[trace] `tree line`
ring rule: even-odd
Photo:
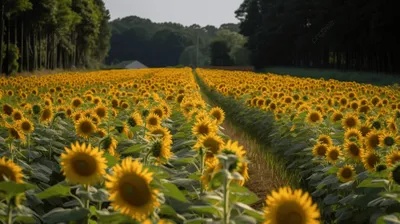
[[[284,66],[326,68],[363,71],[380,72],[396,74],[400,73],[399,54],[400,46],[398,42],[400,35],[396,31],[396,23],[400,16],[395,10],[394,0],[385,0],[381,1],[373,0],[331,1],[303,0],[287,0],[283,1],[271,0],[245,0],[236,12],[236,16],[240,21],[240,33],[249,39],[246,46],[249,50],[251,63],[257,68],[276,66]]]
[[[4,73],[8,75],[18,72],[39,70],[42,69],[69,69],[74,67],[79,68],[96,68],[100,66],[106,57],[109,50],[109,41],[111,34],[111,30],[109,26],[110,17],[109,12],[105,7],[103,0],[0,0],[0,74]]]
[[[148,19],[141,18],[136,16],[128,16],[130,17],[121,18],[110,22],[112,28],[111,47],[109,54],[106,60],[107,65],[117,65],[123,61],[137,60],[150,67],[161,67],[181,65],[184,66],[201,66],[235,64],[237,65],[248,64],[248,58],[246,54],[247,50],[244,45],[247,41],[246,38],[239,34],[239,25],[230,23],[217,27],[210,25],[202,27],[198,24],[194,24],[190,26],[184,26],[181,24],[168,22],[164,23],[155,23]]]

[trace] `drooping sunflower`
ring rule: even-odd
[[[343,114],[339,111],[334,111],[331,116],[331,118],[330,116],[331,121],[336,122],[340,120],[342,120],[343,116]]]
[[[364,143],[366,147],[366,149],[371,150],[373,150],[377,148],[380,142],[380,133],[374,130],[370,132],[369,132],[365,138],[364,141]]]
[[[7,104],[4,104],[2,107],[4,114],[9,115],[9,117],[12,113],[14,109],[13,108],[13,107]]]
[[[400,162],[400,150],[392,150],[391,152],[386,155],[386,163],[388,167],[392,167],[395,164],[399,162]]]
[[[5,127],[6,126],[8,130],[9,136],[10,139],[21,140],[23,143],[25,140],[25,135],[23,131],[22,131],[17,123],[11,124],[5,123]]]
[[[217,123],[218,124],[222,124],[224,122],[225,118],[225,112],[219,107],[215,107],[210,110],[210,115],[214,118],[216,119]]]
[[[160,203],[157,198],[158,190],[151,187],[150,184],[153,178],[153,174],[143,167],[141,163],[137,161],[132,161],[132,157],[128,157],[121,162],[123,163],[114,166],[112,175],[107,175],[106,187],[110,194],[109,199],[113,208],[120,211],[121,213],[139,221],[143,221],[152,213],[154,209],[160,206]]]
[[[207,160],[214,157],[216,154],[220,153],[224,146],[224,142],[222,138],[219,136],[214,134],[210,134],[206,136],[200,136],[197,141],[197,142],[194,147],[195,149],[199,149],[202,147],[203,147],[207,150],[206,155]]]
[[[134,112],[134,114],[133,112],[129,118],[128,117],[128,122],[126,122],[130,125],[128,126],[134,127],[139,126],[143,126],[143,121],[141,116],[139,112]]]
[[[228,140],[228,141],[224,146],[222,152],[226,154],[233,154],[237,156],[238,160],[234,163],[230,165],[229,170],[231,172],[238,172],[242,175],[244,179],[240,181],[237,182],[241,185],[242,185],[249,179],[248,170],[248,164],[246,161],[245,154],[246,156],[246,150],[245,150],[242,145],[241,147],[237,141],[233,142],[232,140]]]
[[[48,123],[52,120],[53,116],[53,110],[50,108],[44,108],[41,113],[40,120],[43,123]]]
[[[337,175],[338,179],[343,183],[351,181],[355,178],[356,174],[354,167],[351,165],[344,165],[343,167],[338,170]]]
[[[159,127],[152,129],[148,132],[147,131],[146,139],[150,140],[153,139],[153,140],[158,138],[162,138],[163,142],[167,144],[172,144],[172,137],[171,133],[168,128],[163,127],[159,126]]]
[[[368,150],[366,150],[362,155],[362,161],[365,168],[371,171],[374,171],[375,166],[380,162],[380,157],[376,152]]]
[[[193,135],[198,136],[204,135],[213,134],[217,133],[218,127],[214,120],[212,120],[207,117],[205,118],[200,120],[196,120],[196,122],[193,126],[192,131]]]
[[[330,146],[332,147],[329,147],[326,153],[326,158],[330,163],[335,164],[339,159],[339,158],[342,154],[340,147],[334,146]]]
[[[312,152],[314,156],[318,156],[325,157],[327,151],[329,146],[325,144],[321,143],[317,143],[313,148]]]
[[[29,120],[25,118],[21,119],[21,120],[17,122],[19,129],[23,131],[24,133],[29,134],[27,133],[32,133],[34,131],[34,127],[33,123]]]
[[[17,183],[22,183],[24,182],[23,179],[24,176],[22,172],[22,168],[10,160],[9,161],[6,157],[2,157],[1,159],[0,157],[0,182],[2,182],[6,180],[7,179],[11,181],[13,181]]]
[[[103,177],[106,173],[105,169],[107,168],[106,160],[103,156],[103,152],[98,149],[84,143],[80,145],[77,141],[76,144],[71,144],[71,149],[65,147],[65,153],[61,154],[61,164],[63,173],[67,180],[72,183],[75,184],[94,185],[100,183],[103,179]]]
[[[395,135],[390,132],[384,131],[384,133],[383,131],[379,137],[379,146],[382,147],[391,147],[395,145],[396,143]]]
[[[218,158],[215,157],[207,161],[206,162],[206,167],[200,179],[203,185],[208,191],[210,188],[209,183],[210,183],[215,173],[217,173],[221,168],[222,170],[222,166],[220,163]]]
[[[320,213],[317,204],[313,203],[311,198],[308,192],[304,192],[299,189],[294,191],[289,187],[281,187],[278,191],[274,190],[271,194],[267,196],[266,201],[267,206],[264,210],[264,216],[265,220],[264,224],[319,224]]]
[[[171,143],[166,142],[161,139],[158,139],[154,140],[152,145],[151,148],[152,155],[157,159],[157,163],[166,163],[171,156],[172,156],[171,149]]]
[[[364,150],[361,147],[357,142],[347,141],[346,141],[344,145],[344,149],[347,155],[351,158],[356,160],[360,160],[361,158],[361,156]]]
[[[306,117],[306,121],[309,123],[314,124],[321,123],[323,121],[323,117],[320,111],[314,110],[310,110],[312,111],[309,111]]]
[[[346,130],[344,135],[344,139],[346,140],[353,141],[362,141],[363,138],[362,134],[358,129],[354,128],[350,128]]]
[[[317,141],[323,144],[326,144],[328,146],[332,146],[333,142],[331,137],[328,135],[323,134],[319,136]]]
[[[91,119],[90,119],[86,117],[81,117],[75,124],[76,133],[77,135],[86,139],[88,139],[92,134],[96,132],[96,126]]]
[[[352,128],[356,128],[359,124],[360,126],[360,121],[357,115],[350,113],[349,113],[345,115],[342,120],[342,126],[346,129]]]
[[[147,116],[146,121],[146,127],[150,129],[153,128],[159,127],[161,124],[161,118],[157,115],[153,113],[151,113]]]

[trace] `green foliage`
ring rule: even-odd
[[[17,73],[18,71],[19,65],[18,61],[20,56],[18,47],[17,46],[12,44],[11,46],[10,44],[8,51],[9,63],[7,67],[8,67],[8,74],[12,74],[13,75]]]
[[[210,44],[211,58],[211,65],[216,66],[229,66],[233,65],[233,61],[229,54],[230,51],[229,46],[227,41],[223,40],[215,40]]]

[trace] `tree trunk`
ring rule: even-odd
[[[9,76],[10,74],[10,68],[9,70],[10,64],[10,57],[9,53],[10,39],[11,38],[10,35],[11,31],[10,33],[10,18],[7,18],[7,38],[6,42],[7,42],[6,54],[5,58],[6,56],[5,65],[5,72],[6,76]]]
[[[2,75],[3,68],[2,70],[3,64],[3,50],[4,44],[3,46],[4,36],[4,25],[5,27],[4,20],[4,4],[5,3],[1,2],[0,17],[0,75]]]
[[[24,39],[24,35],[23,37],[24,31],[23,21],[21,18],[21,31],[20,48],[20,72],[23,72],[24,70],[24,43],[25,45]]]

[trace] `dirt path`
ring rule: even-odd
[[[248,189],[257,194],[260,200],[251,207],[258,209],[264,207],[266,195],[270,193],[273,190],[278,188],[282,186],[289,185],[289,182],[281,177],[279,174],[279,170],[275,169],[273,164],[268,163],[266,157],[265,153],[262,153],[263,149],[254,140],[249,137],[243,132],[241,132],[231,124],[228,122],[226,120],[222,126],[225,130],[222,131],[227,135],[234,141],[238,141],[240,145],[244,146],[247,151],[247,157],[250,161],[249,168],[249,173],[250,179],[245,185]]]

